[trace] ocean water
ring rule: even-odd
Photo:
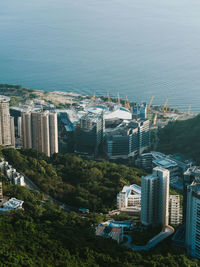
[[[163,104],[169,96],[169,105],[185,110],[191,105],[194,113],[200,113],[200,0],[194,0],[74,0],[8,0],[0,2],[0,83],[20,84],[26,87],[48,90],[59,90],[90,94],[105,95],[108,91],[111,96],[116,96],[119,91],[122,98],[128,96],[129,100],[138,102],[143,101],[149,102],[151,96],[155,96],[154,104]]]

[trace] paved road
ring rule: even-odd
[[[31,190],[36,190],[40,191],[40,190],[31,180],[24,176],[24,180],[26,187],[30,189]]]
[[[51,200],[54,204],[58,206],[63,210],[67,212],[73,211],[78,212],[78,209],[74,207],[69,206],[57,200],[56,200],[47,194],[42,192],[38,186],[36,185],[28,178],[23,174],[24,176],[24,180],[26,187],[30,189],[31,190],[35,190],[39,191],[44,194],[44,200]]]
[[[129,248],[130,248],[134,251],[145,251],[149,250],[149,249],[154,247],[159,243],[174,233],[174,228],[170,226],[166,226],[164,231],[162,231],[157,235],[150,240],[146,245],[142,246],[138,246],[131,244],[131,237],[127,235],[123,235],[128,238],[128,240],[124,245]]]

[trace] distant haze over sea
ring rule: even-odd
[[[93,95],[95,91],[97,95],[106,95],[109,91],[111,96],[117,96],[118,91],[122,97],[128,96],[129,100],[138,102],[145,101],[149,102],[153,94],[155,97],[154,104],[163,104],[168,96],[170,106],[186,110],[191,103],[193,112],[200,113],[200,0],[167,0],[163,1],[153,0],[33,0],[8,0],[0,2],[0,83],[20,84],[23,86],[37,89],[69,91]]]

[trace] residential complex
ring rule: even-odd
[[[24,180],[24,176],[20,173],[16,171],[16,169],[11,166],[8,162],[1,158],[0,161],[0,170],[13,184],[18,185],[24,186],[25,185]]]
[[[21,126],[22,124],[22,129],[23,147],[28,148],[33,148],[39,151],[44,153],[48,156],[58,152],[58,134],[57,115],[55,112],[43,111],[33,111],[27,110],[29,111],[22,112],[22,121]]]
[[[165,169],[160,167],[157,167],[153,169],[153,173],[152,175],[144,176],[142,177],[141,202],[141,220],[144,225],[156,225],[160,224],[164,227],[169,224],[168,223],[169,217],[168,211],[169,201],[169,171]]]

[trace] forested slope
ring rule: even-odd
[[[69,155],[55,154],[53,157],[49,158],[44,155],[33,150],[23,150],[19,151],[14,149],[4,149],[3,152],[5,158],[19,171],[21,171],[46,193],[59,200],[75,207],[83,207],[88,208],[93,211],[99,211],[103,212],[108,210],[116,208],[116,196],[125,184],[141,184],[141,177],[144,173],[142,171],[122,165],[113,164],[106,161],[91,161],[85,160],[75,155]]]
[[[86,267],[114,267],[155,266],[169,266],[174,267],[179,266],[183,267],[192,266],[199,266],[199,261],[187,258],[187,257],[182,249],[176,249],[170,246],[170,240],[166,241],[158,247],[148,252],[135,253],[112,240],[96,237],[94,233],[94,226],[97,221],[99,215],[91,214],[83,218],[73,213],[64,213],[49,202],[41,202],[42,196],[37,192],[18,186],[13,186],[2,177],[0,177],[4,182],[4,194],[24,200],[24,210],[14,212],[8,215],[0,215],[0,242],[1,246],[0,253],[0,266],[22,266],[26,267],[31,266],[41,266]]]
[[[158,150],[162,152],[167,154],[174,153],[182,153],[191,157],[197,161],[200,165],[200,115],[199,115],[195,117],[194,118],[182,121],[179,121],[169,122],[167,126],[159,130],[158,136],[159,138],[159,143]]]

